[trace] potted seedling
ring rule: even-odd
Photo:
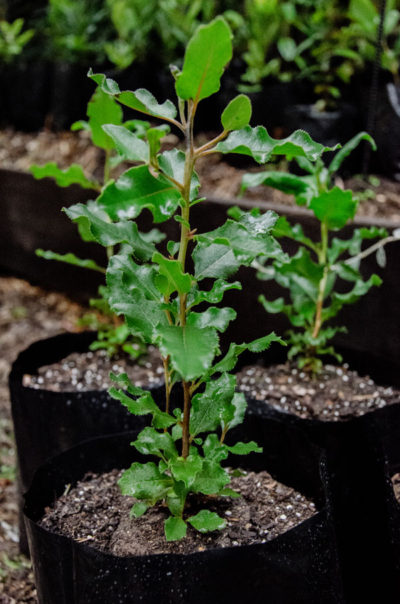
[[[294,195],[297,205],[309,208],[319,223],[320,238],[315,242],[305,234],[300,224],[292,226],[285,217],[279,218],[274,230],[276,237],[293,241],[297,248],[295,254],[275,259],[270,266],[256,261],[254,265],[259,271],[258,276],[263,279],[273,279],[281,286],[289,290],[289,304],[284,297],[268,301],[264,295],[259,299],[269,313],[285,313],[293,328],[288,335],[288,362],[294,361],[297,366],[289,369],[290,381],[297,388],[293,375],[306,379],[310,385],[311,391],[317,389],[319,396],[289,394],[290,389],[286,381],[284,388],[286,395],[274,388],[274,396],[278,397],[276,404],[286,411],[292,411],[300,416],[333,420],[362,414],[396,399],[396,394],[384,388],[377,392],[376,385],[358,378],[345,368],[324,368],[322,360],[328,356],[340,363],[344,360],[335,350],[331,343],[336,334],[347,330],[333,321],[345,305],[355,303],[373,287],[381,284],[380,276],[373,274],[366,280],[361,273],[362,260],[372,254],[376,254],[377,264],[383,267],[386,261],[385,244],[399,240],[398,229],[389,235],[386,229],[377,227],[355,229],[349,238],[345,239],[334,236],[336,232],[342,230],[354,217],[359,201],[351,190],[344,190],[333,184],[334,177],[342,163],[361,141],[366,140],[374,147],[375,143],[367,133],[359,133],[338,151],[326,167],[321,158],[314,162],[297,157],[297,162],[306,175],[294,175],[289,173],[272,171],[246,175],[243,180],[243,188],[264,184]],[[330,386],[329,379],[338,376],[341,388],[337,384]],[[343,382],[350,388],[355,388],[353,400],[351,391],[344,393]],[[372,240],[373,244],[364,249],[363,242]],[[331,388],[337,389],[336,400],[332,395]],[[323,369],[331,373],[330,378],[326,374],[320,375]],[[321,380],[324,387],[319,388],[317,382]],[[234,210],[234,215],[240,216],[240,211]]]
[[[240,389],[256,400],[253,407],[260,412],[260,405],[268,417],[281,422],[283,435],[287,425],[295,425],[307,432],[312,440],[327,448],[328,462],[327,473],[332,510],[335,520],[337,538],[340,545],[345,584],[356,601],[360,594],[358,587],[369,566],[373,580],[365,582],[365,597],[378,598],[375,586],[378,576],[387,591],[388,602],[393,595],[394,564],[388,545],[391,538],[387,532],[393,518],[385,513],[386,483],[385,475],[387,462],[398,465],[400,454],[398,443],[399,415],[399,391],[387,385],[377,385],[364,373],[360,375],[343,361],[351,361],[345,350],[342,356],[332,344],[334,336],[347,330],[335,321],[343,306],[355,303],[374,286],[380,286],[381,280],[377,274],[362,275],[362,260],[374,253],[381,268],[385,265],[385,245],[399,240],[399,230],[389,234],[383,227],[356,228],[346,237],[343,231],[356,212],[358,200],[350,190],[343,190],[332,183],[334,175],[347,155],[364,139],[374,146],[374,142],[368,134],[361,132],[340,149],[326,167],[320,158],[315,162],[296,160],[306,175],[300,176],[279,172],[245,175],[244,187],[264,183],[294,195],[297,204],[310,208],[318,222],[320,238],[309,238],[299,224],[292,225],[285,217],[279,218],[274,228],[274,236],[295,243],[295,250],[285,258],[281,256],[268,264],[258,260],[254,264],[261,279],[274,280],[286,291],[285,295],[272,301],[262,294],[260,301],[269,313],[285,313],[292,327],[288,334],[288,351],[286,363],[279,365],[249,367],[242,370],[238,379]],[[375,371],[371,349],[364,362],[364,372]],[[359,318],[367,331],[375,317],[366,315]],[[352,356],[359,367],[363,352]],[[383,554],[379,561],[375,554],[378,550]],[[365,498],[365,484],[371,496]],[[241,211],[235,210],[234,215],[240,219]]]
[[[19,354],[13,365],[10,377],[10,389],[19,467],[19,486],[21,492],[25,492],[37,467],[49,457],[90,437],[116,432],[136,426],[138,422],[108,396],[107,389],[110,385],[109,374],[111,370],[128,373],[136,384],[151,389],[155,397],[163,393],[163,373],[161,360],[154,347],[147,348],[141,340],[130,332],[125,323],[112,312],[104,295],[105,284],[99,287],[99,297],[89,302],[95,311],[84,315],[77,326],[92,329],[91,333],[64,334],[36,342]],[[84,129],[89,132],[92,142],[103,155],[103,173],[99,179],[86,176],[81,164],[73,164],[63,170],[52,161],[43,166],[33,165],[30,170],[37,179],[53,178],[59,187],[70,187],[74,183],[98,196],[106,184],[112,182],[112,175],[121,162],[130,159],[117,151],[113,139],[105,133],[101,126],[112,121],[115,126],[123,126],[122,107],[111,97],[97,88],[88,105],[88,121],[73,123],[72,130]],[[46,259],[62,262],[101,274],[105,277],[106,268],[93,259],[83,259],[70,252],[65,254],[39,249],[37,255]],[[149,122],[133,120],[124,124],[125,129],[141,138],[152,133]],[[162,239],[163,235],[154,228],[146,237],[150,240]],[[25,552],[27,547],[22,524],[20,538],[21,547]],[[107,246],[103,260],[113,255],[113,246]],[[82,240],[88,239],[81,228]]]
[[[197,30],[187,47],[182,71],[173,70],[180,114],[170,100],[160,105],[148,90],[121,91],[116,83],[100,74],[89,74],[101,89],[126,106],[172,124],[185,136],[185,150],[160,151],[159,137],[144,141],[122,126],[110,124],[103,127],[119,147],[138,159],[139,165],[127,170],[117,181],[106,184],[95,204],[76,204],[65,212],[102,246],[115,246],[107,268],[107,300],[113,311],[123,316],[130,330],[160,348],[165,374],[165,398],[161,407],[147,391],[132,384],[126,375],[114,375],[110,394],[135,415],[150,416],[151,423],[139,433],[91,442],[65,453],[38,472],[26,500],[26,518],[40,602],[90,600],[168,602],[219,600],[241,601],[247,596],[260,603],[270,593],[277,602],[291,602],[295,593],[299,602],[341,601],[335,553],[325,515],[320,512],[283,537],[264,544],[262,538],[251,539],[244,548],[229,538],[229,517],[238,495],[230,485],[232,473],[224,466],[229,455],[253,455],[241,464],[250,471],[263,451],[243,430],[243,443],[229,434],[242,423],[246,405],[244,394],[235,392],[235,377],[230,373],[239,355],[246,350],[261,352],[280,339],[272,333],[247,344],[233,344],[221,354],[219,336],[237,315],[232,308],[218,306],[227,290],[240,289],[240,282],[229,280],[240,266],[249,266],[256,257],[278,257],[282,251],[270,234],[277,217],[271,211],[257,217],[245,212],[236,222],[230,219],[214,231],[198,233],[191,219],[192,207],[201,203],[195,165],[199,157],[221,150],[222,141],[242,141],[249,153],[262,154],[264,158],[289,153],[313,159],[325,149],[300,131],[283,141],[274,141],[265,130],[248,126],[252,106],[243,94],[233,99],[221,115],[222,133],[198,148],[193,141],[193,126],[199,102],[218,91],[222,74],[232,55],[231,31],[222,17]],[[55,491],[76,502],[88,487],[94,496],[78,504],[86,518],[97,523],[100,497],[106,516],[86,532],[76,526],[70,531],[57,520],[61,499],[47,515],[43,507],[53,506]],[[178,237],[163,243],[146,240],[139,234],[135,220],[144,209],[150,211],[156,224],[170,220],[178,222]],[[92,543],[102,524],[112,537],[122,536],[120,545]],[[289,512],[305,502],[297,493],[278,522],[287,522]],[[131,508],[131,519],[124,513],[121,520],[109,516],[118,510]],[[234,573],[245,563],[249,570],[237,580]],[[96,472],[82,482],[75,486],[86,471]],[[174,402],[171,396],[180,384],[180,396]],[[50,558],[62,561],[60,566],[47,564]],[[75,505],[72,523],[79,519]],[[115,488],[117,478],[122,494]]]

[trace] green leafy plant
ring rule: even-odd
[[[290,304],[281,297],[270,302],[262,295],[259,299],[269,313],[285,313],[294,328],[289,332],[289,359],[296,358],[300,367],[313,372],[319,371],[322,366],[321,356],[330,355],[341,360],[331,343],[333,337],[346,328],[326,324],[335,318],[344,305],[354,303],[373,286],[381,285],[381,278],[375,273],[365,280],[360,271],[361,260],[372,253],[376,253],[378,265],[383,266],[385,262],[384,245],[398,239],[400,233],[396,231],[390,237],[385,229],[376,227],[354,229],[351,237],[345,240],[331,235],[340,230],[354,217],[359,202],[351,190],[343,190],[333,184],[334,176],[344,160],[362,140],[367,140],[374,149],[376,144],[367,133],[360,132],[339,150],[326,167],[320,157],[314,161],[297,157],[297,162],[306,174],[300,177],[289,173],[272,171],[246,175],[243,179],[243,189],[264,184],[293,195],[297,204],[309,208],[320,223],[321,238],[316,242],[306,236],[299,224],[292,226],[285,217],[279,217],[272,233],[278,238],[289,238],[298,244],[298,252],[291,257],[278,257],[267,267],[263,261],[257,261],[253,264],[259,270],[258,274],[261,279],[273,279],[289,292]],[[338,277],[352,286],[345,292],[338,290]],[[366,249],[362,249],[363,241],[379,239]],[[236,210],[234,214],[239,220],[242,214]]]
[[[121,125],[104,125],[103,129],[113,140],[117,148],[140,164],[127,170],[118,180],[106,184],[95,203],[74,205],[64,211],[93,240],[104,246],[115,246],[107,268],[107,300],[113,311],[123,316],[131,333],[158,347],[163,360],[165,380],[165,406],[161,409],[149,393],[130,383],[126,375],[114,376],[115,385],[109,392],[134,414],[151,416],[151,424],[140,433],[133,444],[140,453],[153,456],[155,460],[144,463],[135,462],[123,475],[120,481],[122,492],[137,498],[131,514],[138,516],[160,501],[165,503],[171,514],[165,523],[166,540],[180,539],[185,535],[188,522],[201,533],[222,528],[226,521],[205,508],[193,517],[185,514],[185,503],[189,494],[236,496],[229,488],[229,472],[220,465],[231,454],[244,455],[261,449],[253,442],[228,445],[225,441],[228,431],[243,420],[246,404],[244,396],[235,391],[235,377],[230,373],[243,350],[262,351],[279,338],[273,333],[247,344],[232,344],[223,356],[219,348],[219,335],[237,315],[232,308],[219,306],[227,289],[240,289],[240,283],[228,280],[242,264],[248,266],[257,258],[278,257],[282,251],[270,234],[277,217],[272,211],[264,214],[243,213],[237,221],[230,219],[212,231],[199,234],[191,221],[191,211],[194,205],[202,202],[198,195],[200,182],[194,168],[198,159],[213,153],[244,153],[263,163],[275,156],[300,156],[313,161],[326,149],[300,130],[283,140],[274,140],[263,127],[250,128],[251,105],[247,96],[239,95],[230,102],[221,115],[222,132],[196,149],[193,134],[195,115],[200,102],[218,91],[222,74],[232,55],[231,30],[221,17],[208,24],[198,28],[188,44],[181,72],[173,69],[178,106],[168,100],[160,104],[148,90],[121,91],[116,82],[100,74],[88,74],[102,90],[123,105],[174,126],[185,138],[185,152],[177,149],[161,151],[162,129],[149,129],[144,141]],[[156,224],[171,220],[178,222],[179,238],[166,243],[150,240],[139,232],[135,220],[144,210],[150,212]],[[181,407],[171,408],[171,390],[181,384],[182,398]]]
[[[32,29],[22,31],[24,26],[24,20],[20,17],[11,23],[5,20],[0,20],[0,61],[7,63],[11,63],[20,54],[36,32]]]
[[[117,150],[114,140],[103,130],[102,126],[112,121],[115,127],[123,127],[123,114],[121,106],[111,97],[97,88],[88,104],[87,115],[88,121],[82,120],[73,124],[70,128],[74,131],[82,129],[89,132],[93,145],[102,150],[104,158],[103,167],[103,176],[101,181],[86,176],[81,165],[73,164],[66,169],[61,169],[53,161],[42,166],[32,165],[30,169],[35,179],[50,178],[54,179],[58,186],[65,187],[75,184],[83,188],[99,193],[106,184],[112,181],[113,170],[123,161],[130,159],[121,149]],[[96,340],[90,346],[91,350],[105,349],[111,357],[122,350],[133,358],[138,358],[145,353],[146,348],[140,340],[131,335],[127,327],[110,308],[106,298],[104,286],[99,286],[99,298],[90,300],[90,305],[95,311],[84,315],[76,324],[80,327],[85,327],[97,331],[98,335]],[[91,259],[78,258],[74,253],[61,254],[47,250],[37,249],[37,255],[49,260],[56,260],[105,274],[107,270]],[[128,133],[135,133],[135,137],[144,137],[147,130],[151,126],[148,122],[140,120],[132,120],[124,123]],[[109,257],[113,256],[113,248],[111,244],[106,250]],[[154,231],[151,236],[163,238],[161,234]],[[81,229],[81,237],[86,240],[85,229]]]
[[[47,12],[43,25],[46,32],[49,45],[48,51],[52,58],[62,62],[73,63],[83,61],[95,60],[100,62],[105,59],[104,44],[111,34],[111,27],[108,9],[102,0],[82,0],[78,2],[74,0],[49,0]]]
[[[342,30],[342,35],[350,53],[358,57],[358,68],[364,68],[375,60],[377,35],[380,17],[377,3],[370,0],[351,0],[349,4],[348,17],[350,22],[348,26]],[[400,67],[400,11],[395,0],[388,0],[386,7],[383,29],[381,64],[383,69],[391,73],[394,83],[400,85],[399,73]]]

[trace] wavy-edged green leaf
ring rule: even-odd
[[[173,119],[176,117],[177,113],[176,107],[172,102],[168,100],[161,104],[159,104],[153,95],[145,89],[139,89],[135,91],[125,91],[121,92],[117,83],[103,74],[94,74],[92,70],[89,70],[88,76],[93,80],[101,87],[102,91],[115,97],[121,104],[145,114],[160,118]]]
[[[200,456],[190,454],[187,458],[179,457],[175,458],[169,466],[173,478],[178,481],[182,481],[187,489],[191,487],[195,480],[197,475],[202,469],[203,462]]]
[[[343,162],[350,153],[364,140],[370,143],[371,146],[374,151],[376,150],[376,144],[373,138],[366,132],[360,132],[351,139],[345,144],[343,146],[334,157],[332,161],[329,166],[328,170],[331,175],[337,172]]]
[[[150,343],[154,341],[154,335],[162,326],[166,327],[168,323],[165,313],[160,303],[145,298],[138,289],[127,291],[122,288],[110,287],[110,293],[108,299],[111,308],[116,314],[124,316],[132,335],[140,336],[145,342]]]
[[[332,295],[332,302],[330,306],[324,309],[322,315],[324,320],[335,316],[344,305],[353,304],[358,301],[360,297],[364,296],[373,286],[381,286],[382,280],[377,274],[373,274],[368,280],[364,281],[360,279],[356,282],[353,288],[348,293],[340,293],[334,292]]]
[[[201,329],[191,325],[187,325],[183,327],[177,326],[171,326],[159,327],[157,330],[159,338],[159,346],[164,357],[170,356],[172,368],[186,381],[193,380],[200,377],[208,370],[211,365],[218,348],[218,336],[216,330],[210,327]]]
[[[158,500],[163,499],[168,489],[172,483],[172,479],[166,475],[160,472],[157,466],[152,461],[145,464],[134,462],[122,475],[118,482],[122,494],[145,500],[154,504]]]
[[[35,165],[30,166],[30,171],[36,179],[53,178],[58,186],[63,187],[68,187],[73,184],[76,184],[86,189],[92,189],[96,191],[100,191],[100,184],[87,178],[84,173],[82,166],[73,163],[66,169],[60,169],[55,162],[49,162],[43,166]]]
[[[146,208],[151,212],[156,223],[164,222],[173,215],[181,199],[181,194],[166,178],[161,175],[156,179],[150,172],[147,166],[139,166],[128,169],[116,182],[110,182],[103,190],[97,201],[98,205],[103,208],[112,220],[124,220],[135,218]]]
[[[206,302],[212,304],[217,304],[221,302],[226,291],[233,289],[241,290],[242,287],[239,281],[229,283],[221,279],[217,279],[213,284],[210,290],[208,291],[199,290],[197,285],[194,286],[188,296],[187,303],[188,307],[193,307],[203,302]]]
[[[171,516],[165,520],[164,525],[164,531],[167,542],[176,541],[181,539],[186,536],[187,529],[187,525],[185,521],[179,517]]]
[[[220,244],[210,244],[206,242],[202,243],[198,243],[195,248],[192,255],[195,266],[195,275],[198,281],[208,277],[225,279],[238,270],[240,262],[236,257],[233,251],[228,246]]]
[[[106,270],[105,268],[98,265],[94,260],[88,259],[84,259],[78,258],[75,254],[71,253],[61,254],[56,253],[49,250],[44,250],[39,248],[35,251],[36,255],[45,259],[50,260],[54,260],[62,262],[76,266],[96,271],[105,274]]]
[[[159,273],[156,279],[156,283],[159,290],[165,297],[169,298],[172,293],[175,292],[182,294],[188,293],[192,287],[193,277],[187,273],[183,273],[181,263],[177,260],[168,259],[158,252],[153,255],[152,261],[159,266]]]
[[[275,139],[271,137],[263,126],[258,126],[254,128],[248,126],[243,129],[231,132],[227,138],[216,146],[215,150],[224,153],[238,153],[250,156],[259,163],[265,163],[272,157],[276,155],[283,155],[291,158],[296,156],[305,157],[313,161],[317,159],[326,151],[332,151],[340,146],[331,147],[327,147],[312,140],[309,134],[302,130],[296,130],[288,137],[284,139]]]
[[[111,397],[119,401],[127,408],[129,412],[135,415],[152,415],[152,422],[155,428],[160,429],[168,428],[176,423],[176,419],[167,413],[162,411],[154,401],[149,391],[136,398],[129,396],[123,391],[112,386],[108,391]]]
[[[161,458],[165,457],[172,460],[178,457],[178,452],[171,436],[168,432],[160,432],[153,428],[148,426],[141,431],[136,439],[132,444],[138,451],[144,455],[154,455]]]
[[[208,373],[208,377],[217,373],[229,372],[235,367],[237,360],[240,354],[247,350],[256,353],[262,352],[268,349],[272,343],[276,342],[286,346],[286,343],[278,336],[273,331],[272,333],[252,341],[253,342],[240,344],[231,343],[226,355],[212,367]]]
[[[128,129],[126,127],[112,124],[106,124],[102,128],[113,141],[115,147],[124,160],[143,162],[147,162],[149,157],[149,148],[148,144]]]
[[[241,129],[248,125],[251,119],[252,109],[251,102],[248,96],[241,94],[231,100],[223,112],[221,118],[222,125],[225,131],[231,131]]]
[[[230,321],[234,320],[238,314],[231,308],[227,307],[223,308],[213,307],[209,307],[204,311],[199,313],[195,312],[190,312],[187,318],[187,324],[193,325],[199,328],[212,327],[221,332],[225,331]]]
[[[119,294],[117,288],[128,293],[134,290],[138,290],[143,297],[161,304],[162,299],[159,291],[155,284],[157,273],[155,266],[145,264],[141,265],[136,264],[132,258],[129,250],[124,250],[110,258],[107,270],[107,283],[110,290],[114,290],[117,298]]]
[[[341,254],[347,251],[352,255],[356,255],[360,253],[363,240],[380,239],[388,236],[388,232],[385,228],[374,226],[370,227],[363,227],[358,229],[354,229],[352,236],[348,239],[344,240],[337,238],[333,238],[330,246],[328,250],[328,259],[331,264],[333,264]]]
[[[358,203],[353,197],[352,191],[348,190],[345,191],[336,186],[334,188],[319,195],[313,198],[309,206],[319,220],[326,223],[328,229],[333,230],[341,229],[346,223],[354,217]]]
[[[221,77],[226,66],[232,58],[232,34],[228,25],[222,17],[218,17],[208,24],[199,26],[187,45],[182,70],[177,77],[175,85],[178,97],[184,100],[192,99],[195,103],[210,96],[219,90]]]
[[[221,467],[219,462],[206,459],[204,460],[202,470],[196,477],[196,479],[191,489],[194,492],[199,492],[207,495],[218,494],[230,481],[229,475],[225,469]]]
[[[231,446],[226,446],[230,453],[237,455],[247,455],[252,452],[261,453],[263,449],[257,445],[254,441],[251,441],[246,443],[242,442],[238,442]]]
[[[192,400],[190,419],[190,433],[193,437],[204,432],[208,432],[216,430],[221,424],[229,422],[233,417],[235,412],[235,408],[232,403],[236,382],[235,376],[224,372],[218,379],[207,382],[205,392],[196,394]]]
[[[308,205],[314,196],[318,194],[318,190],[314,179],[309,176],[299,176],[284,172],[278,171],[269,171],[260,173],[248,173],[243,176],[241,190],[244,191],[249,188],[264,185],[274,188],[288,194],[294,195],[298,205]]]
[[[201,533],[206,533],[211,532],[217,530],[221,530],[226,527],[226,520],[222,518],[217,514],[208,510],[203,509],[195,515],[188,518],[188,522],[198,531]]]
[[[155,250],[154,244],[145,240],[140,234],[136,223],[128,221],[124,221],[115,223],[111,223],[108,216],[99,206],[96,202],[85,204],[76,204],[67,208],[62,208],[72,221],[78,224],[82,236],[85,241],[96,241],[102,245],[107,247],[122,243],[129,244],[134,252],[135,256],[141,260],[147,260],[152,257]]]
[[[122,110],[118,103],[108,94],[97,88],[89,101],[87,113],[89,119],[88,122],[91,133],[91,137],[94,145],[103,149],[108,150],[113,149],[114,145],[113,141],[103,129],[102,126],[107,123],[118,125],[122,124],[123,116]]]

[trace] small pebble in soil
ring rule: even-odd
[[[157,386],[163,384],[163,369],[161,359],[158,352],[154,347],[150,345],[147,355],[142,357],[135,361],[127,355],[121,355],[110,358],[105,350],[90,351],[86,353],[73,353],[58,363],[40,367],[36,375],[25,374],[23,378],[23,385],[32,388],[63,392],[74,391],[82,391],[105,390],[111,386],[109,375],[111,371],[117,374],[127,373],[132,382],[138,387]]]
[[[368,412],[400,401],[400,391],[389,387],[376,385],[368,376],[363,377],[350,370],[347,364],[340,367],[329,365],[325,365],[321,373],[315,377],[303,371],[299,371],[289,363],[267,367],[259,366],[244,367],[237,375],[238,388],[249,396],[260,401],[264,400],[274,407],[282,411],[295,414],[304,419],[317,418],[327,421],[341,421],[353,416],[360,416]],[[268,392],[265,391],[265,384],[268,380]]]
[[[60,534],[68,535],[79,542],[88,543],[93,547],[119,555],[141,555],[153,553],[189,553],[217,547],[221,548],[254,543],[265,543],[314,515],[316,511],[315,504],[299,493],[275,480],[265,471],[260,472],[242,471],[240,476],[232,476],[231,487],[242,495],[238,498],[215,497],[200,495],[189,495],[185,515],[190,516],[205,508],[215,512],[228,520],[225,529],[205,534],[198,533],[189,524],[186,538],[180,541],[166,543],[163,526],[169,510],[159,503],[138,519],[130,518],[129,512],[136,499],[121,495],[117,482],[121,474],[120,469],[102,474],[88,474],[73,487],[66,491],[55,503],[53,508],[46,508],[46,513],[40,522],[41,526]]]

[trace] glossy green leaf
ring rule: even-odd
[[[231,446],[226,446],[230,453],[237,455],[247,455],[252,452],[261,453],[263,449],[257,445],[254,441],[251,441],[246,443],[240,442],[235,443],[235,445]]]
[[[154,503],[164,497],[172,482],[171,478],[160,472],[158,468],[152,461],[145,464],[135,462],[122,475],[118,482],[120,488],[123,495],[127,495],[148,501]]]
[[[193,437],[201,433],[216,430],[220,425],[225,417],[229,422],[233,417],[235,412],[235,408],[232,403],[236,382],[235,376],[224,372],[218,379],[207,382],[205,392],[196,394],[193,398],[190,419],[190,433]]]
[[[104,124],[122,125],[123,116],[122,109],[112,97],[98,88],[93,95],[88,104],[88,108],[87,112],[90,131],[92,140],[94,145],[103,149],[108,150],[112,149],[114,145],[113,141],[103,129]]]
[[[53,178],[58,186],[63,187],[68,187],[73,184],[76,184],[86,189],[92,189],[98,191],[100,188],[100,184],[87,178],[84,173],[82,166],[76,164],[72,164],[66,169],[60,169],[55,162],[50,162],[42,166],[34,165],[30,166],[30,171],[36,179],[49,178]]]
[[[63,254],[59,254],[48,250],[37,249],[35,253],[38,256],[48,260],[54,260],[59,261],[81,267],[96,271],[105,274],[106,269],[98,265],[94,260],[88,259],[81,259],[76,256],[72,253]]]
[[[166,258],[157,251],[153,256],[152,260],[159,266],[159,274],[156,279],[157,286],[161,293],[168,298],[175,291],[180,294],[184,294],[189,292],[192,286],[193,277],[187,273],[183,273],[181,263],[177,260],[171,260]]]
[[[136,440],[132,444],[138,451],[144,455],[154,455],[161,458],[166,457],[169,459],[173,459],[178,457],[178,452],[171,436],[168,432],[159,432],[152,427],[145,427],[139,434]]]
[[[230,371],[235,367],[237,360],[241,353],[247,350],[256,353],[262,352],[268,349],[273,342],[285,345],[285,342],[273,332],[265,336],[248,343],[239,344],[231,343],[226,355],[211,368],[209,374],[212,375],[218,372],[226,372]]]
[[[197,475],[202,469],[203,462],[199,455],[190,455],[185,459],[182,457],[177,457],[169,466],[173,478],[178,481],[182,481],[187,489],[190,489],[195,480]]]
[[[177,77],[175,85],[178,97],[185,100],[192,99],[195,103],[210,96],[219,90],[221,77],[225,67],[232,57],[232,35],[229,27],[222,17],[218,17],[208,24],[199,26],[195,33],[187,45],[182,70]]]
[[[96,202],[89,203],[85,204],[76,204],[68,208],[64,208],[65,212],[72,221],[77,223],[81,230],[81,234],[86,241],[96,241],[102,245],[107,247],[122,243],[130,244],[137,258],[144,260],[151,258],[155,250],[155,246],[151,243],[147,242],[140,234],[136,223],[128,221],[114,223],[110,223],[108,215],[102,210]]]
[[[211,532],[217,530],[221,530],[226,527],[226,520],[222,518],[215,513],[204,509],[199,512],[195,515],[188,518],[188,522],[199,532],[204,533]]]
[[[206,459],[204,460],[202,470],[196,477],[196,479],[191,489],[194,492],[199,492],[208,495],[219,493],[230,481],[229,475],[225,469],[220,466],[219,462],[217,462]]]
[[[251,102],[248,96],[241,94],[230,101],[230,102],[222,113],[221,120],[222,125],[225,131],[231,131],[243,128],[249,124],[251,118],[252,110]]]
[[[161,104],[159,104],[153,95],[145,89],[139,89],[135,91],[125,91],[121,92],[117,83],[103,74],[94,74],[91,69],[87,75],[96,82],[101,87],[102,91],[115,97],[121,104],[145,114],[160,118],[172,119],[176,117],[177,112],[176,108],[172,102],[168,100]]]
[[[180,517],[170,516],[164,523],[164,529],[166,540],[169,542],[179,540],[185,537],[187,530],[187,526],[184,520]]]
[[[212,244],[206,243],[198,243],[195,248],[192,255],[195,267],[195,275],[198,281],[208,277],[225,279],[238,270],[240,263],[231,249],[225,245],[219,244]]]
[[[218,346],[218,336],[216,330],[210,327],[200,329],[191,325],[187,325],[183,327],[175,326],[165,326],[157,329],[159,336],[159,343],[161,351],[164,357],[170,356],[172,366],[185,381],[193,380],[203,375],[210,367],[216,353]]]
[[[245,412],[247,408],[247,401],[245,397],[244,393],[235,392],[235,393],[232,399],[232,403],[234,410],[233,415],[226,417],[223,423],[223,427],[226,429],[231,429],[236,426],[241,424],[244,420]]]
[[[342,228],[349,220],[353,218],[357,208],[357,202],[353,197],[352,191],[349,190],[345,191],[336,186],[334,188],[321,194],[317,197],[313,198],[309,206],[319,220],[327,224],[328,229],[336,230]]]
[[[143,502],[137,502],[132,506],[131,510],[130,515],[136,518],[138,518],[144,514],[147,510],[148,509],[148,505]]]
[[[149,148],[148,144],[124,126],[115,125],[111,124],[103,125],[103,129],[106,133],[113,141],[115,147],[120,155],[126,160],[130,161],[147,162],[149,157]]]
[[[109,393],[111,397],[119,401],[127,408],[129,412],[135,415],[147,415],[151,414],[153,418],[153,424],[155,428],[162,429],[167,428],[174,424],[176,420],[170,415],[160,410],[158,406],[154,401],[148,391],[137,398],[133,398],[121,390],[111,386]]]
[[[312,140],[309,134],[302,130],[297,130],[288,137],[284,139],[273,139],[262,125],[254,128],[248,126],[240,130],[232,132],[227,138],[216,146],[216,150],[222,153],[238,153],[250,156],[259,163],[265,163],[272,157],[278,155],[283,155],[291,158],[296,156],[305,157],[313,161],[320,157],[326,151],[330,151],[339,147],[327,147]]]
[[[224,308],[210,307],[201,313],[191,312],[187,318],[187,324],[196,326],[197,328],[213,327],[221,332],[225,331],[230,321],[235,320],[237,313],[233,309],[228,307]]]
[[[227,282],[222,279],[217,279],[213,284],[209,291],[205,291],[199,290],[197,286],[194,286],[188,296],[188,306],[193,307],[203,302],[214,304],[220,303],[222,300],[225,292],[232,289],[240,290],[242,287],[238,281],[230,283]]]
[[[260,173],[249,173],[244,175],[242,181],[242,190],[262,185],[269,186],[285,193],[295,195],[297,205],[308,205],[312,198],[318,194],[318,189],[313,179],[308,176],[299,176],[284,172],[278,171],[268,171]]]
[[[145,208],[150,210],[156,223],[164,222],[172,216],[178,206],[181,196],[175,187],[161,175],[157,179],[150,173],[147,166],[139,166],[128,169],[116,182],[109,183],[103,190],[97,202],[107,213],[112,220],[125,220],[137,217]]]

